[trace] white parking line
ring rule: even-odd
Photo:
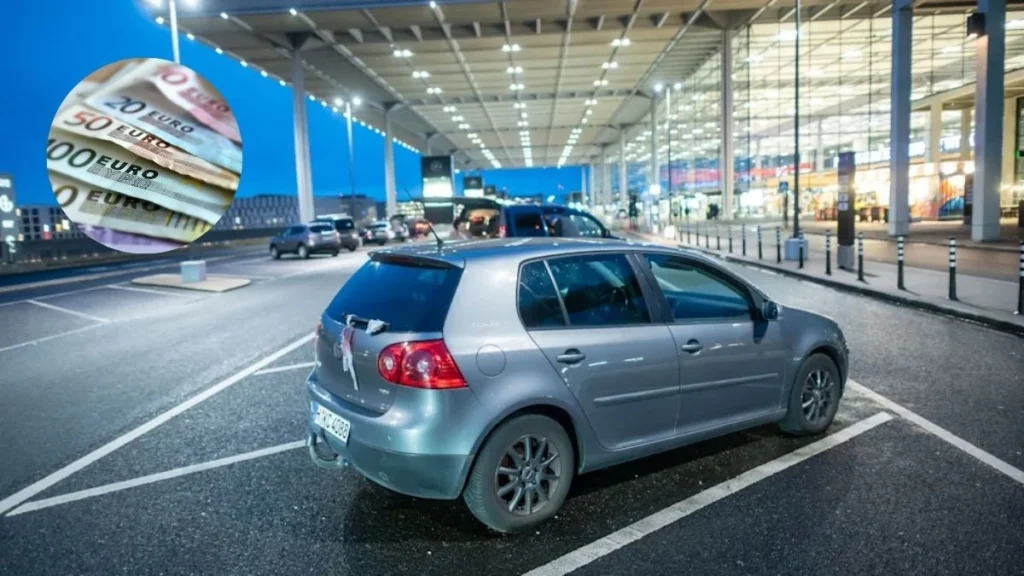
[[[119,437],[0,501],[0,515],[26,501],[41,492],[143,435],[256,372],[312,340],[315,334],[310,333],[205,390]]]
[[[302,363],[282,366],[269,368],[264,369],[254,373],[254,375],[261,375],[275,373],[292,370],[308,368],[315,366],[315,362],[305,362],[307,363]]]
[[[116,289],[120,290],[166,296],[188,298],[195,298],[199,297],[198,295],[149,289],[117,284],[103,286],[102,288]]]
[[[183,467],[89,489],[69,493],[23,504],[8,513],[7,516],[14,516],[55,506],[158,482],[230,465],[304,447],[306,442],[300,440],[233,456]]]
[[[91,315],[66,308],[30,299],[25,302],[41,307],[75,316],[105,324],[111,322],[111,320]]]
[[[1024,485],[1024,471],[1019,469],[963,439],[912,411],[866,387],[852,380],[847,379],[847,384],[849,388],[869,398],[883,407],[893,412],[994,469],[1019,483]]]
[[[589,564],[613,552],[712,504],[823,452],[840,445],[892,419],[891,414],[881,412],[826,437],[757,467],[679,502],[587,545],[528,572],[523,576],[562,576]]]
[[[0,307],[10,306],[12,305],[26,303],[30,300],[41,300],[74,294],[98,290],[107,286],[105,284],[100,286],[95,286],[50,294],[38,296],[33,298],[23,299],[0,303]]]
[[[62,337],[81,332],[108,325],[108,323],[97,323],[94,324],[68,331],[44,337],[39,338],[29,341],[0,348],[0,353],[28,346],[33,346],[43,342],[57,338]]]

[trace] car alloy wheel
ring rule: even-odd
[[[801,405],[803,413],[808,423],[812,425],[818,424],[823,418],[827,418],[835,398],[836,386],[828,371],[821,369],[815,369],[810,372],[805,379],[801,399]]]
[[[307,247],[304,245],[299,245],[297,252],[298,256],[303,259],[308,258],[309,254]]]
[[[495,472],[495,482],[497,498],[507,507],[509,512],[520,515],[530,515],[543,509],[548,503],[560,480],[561,462],[557,449],[545,438],[525,434],[508,447]]]
[[[276,246],[272,246],[270,249],[270,255],[272,259],[279,259],[280,255],[280,254]]]

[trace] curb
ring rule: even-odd
[[[977,324],[1002,332],[1024,338],[1024,326],[1015,323],[936,304],[868,288],[848,284],[754,261],[716,252],[708,249],[677,244],[679,248],[697,251],[720,259],[764,269],[783,275],[830,287],[839,290],[866,296],[896,304],[966,321]]]

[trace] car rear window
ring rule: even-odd
[[[328,224],[316,224],[310,226],[310,231],[317,233],[328,232],[333,231],[333,227]]]
[[[545,224],[540,213],[536,212],[521,212],[513,215],[514,225],[514,234],[517,236],[546,236],[545,228]]]
[[[375,319],[388,322],[388,332],[440,332],[461,276],[462,269],[389,262],[369,261],[360,268],[344,285],[329,305],[326,312],[334,320],[344,322],[347,315],[355,315],[366,320]]]
[[[343,231],[350,230],[354,228],[354,221],[345,219],[347,220],[339,220],[335,221],[335,226],[338,231]]]

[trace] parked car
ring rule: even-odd
[[[306,258],[315,253],[330,253],[333,257],[338,254],[342,245],[341,235],[328,223],[318,223],[314,222],[307,224],[294,224],[270,240],[269,252],[272,259],[279,259],[282,254],[295,254],[301,258]]]
[[[363,228],[360,235],[364,243],[375,243],[382,246],[386,244],[395,237],[390,225],[388,222],[380,221],[370,223]]]
[[[849,352],[843,333],[834,320],[804,310],[782,307],[734,272],[697,253],[651,245],[593,239],[538,238],[530,242],[499,240],[426,251],[421,245],[379,251],[346,282],[323,313],[315,331],[315,366],[306,381],[310,401],[307,446],[313,462],[326,469],[349,467],[388,490],[424,498],[463,499],[476,519],[500,533],[530,529],[551,518],[562,506],[574,476],[755,426],[776,422],[789,435],[819,435],[832,423],[846,382]]]
[[[403,242],[407,241],[410,236],[409,228],[406,223],[404,216],[394,216],[389,221],[390,228],[393,233],[393,239]]]
[[[340,215],[326,215],[319,216],[313,220],[313,223],[326,223],[330,225],[339,233],[342,246],[350,251],[354,251],[360,246],[361,242],[355,222],[351,217]]]
[[[535,205],[525,204],[505,206],[498,222],[498,236],[504,237],[543,236],[602,238],[615,238],[607,228],[592,215],[584,211],[559,205],[547,204]]]

